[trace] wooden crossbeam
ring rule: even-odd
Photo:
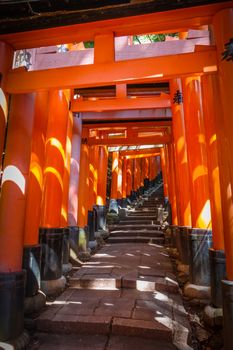
[[[169,135],[163,135],[163,136],[143,137],[122,138],[104,139],[98,139],[94,137],[89,137],[87,141],[89,145],[106,145],[110,146],[135,145],[148,145],[165,144],[169,143],[172,141],[172,137]]]
[[[207,71],[217,70],[216,52],[215,48],[206,48],[206,50],[191,53],[168,56],[163,56],[143,59],[131,60],[101,64],[96,64],[84,66],[78,66],[27,72],[21,69],[9,71],[4,88],[7,93],[25,93],[34,92],[39,90],[52,89],[57,89],[78,88],[96,86],[100,86],[123,83],[142,83],[155,81],[168,80],[174,77],[186,75],[202,74]]]
[[[145,122],[147,121],[137,121],[137,123],[135,126],[135,122],[130,121],[124,122],[119,123],[119,122],[113,122],[99,123],[89,124],[85,122],[85,128],[93,129],[102,128],[106,128],[123,127],[127,128],[128,127],[135,127],[133,126],[142,127],[147,127],[145,126],[154,127],[168,127],[172,126],[172,122],[170,119],[169,121],[163,120],[156,121],[152,120],[152,121]]]
[[[71,107],[71,112],[86,112],[99,111],[124,110],[144,109],[153,108],[167,108],[171,106],[170,95],[162,95],[160,96],[149,97],[143,98],[144,97],[136,98],[120,98],[101,100],[93,100],[81,101],[77,99],[72,100]]]
[[[92,112],[85,112],[81,113],[82,115],[82,119],[84,122],[93,121],[103,121],[103,122],[107,120],[110,121],[123,121],[128,120],[126,121],[135,120],[140,121],[152,119],[151,123],[153,119],[157,119],[157,120],[161,119],[166,122],[166,117],[169,121],[172,115],[170,107],[165,109],[142,109],[134,110],[114,111]],[[159,122],[161,121],[155,121],[157,122],[155,123]]]
[[[123,157],[128,156],[137,156],[144,155],[145,157],[151,154],[155,153],[157,155],[159,152],[160,154],[160,148],[150,148],[146,149],[130,150],[121,151],[120,150],[119,155]]]

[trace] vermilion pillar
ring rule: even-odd
[[[145,172],[145,178],[149,178],[149,159],[147,156],[144,160]]]
[[[106,194],[107,178],[108,158],[108,150],[106,146],[100,146],[99,149],[99,156],[98,175],[97,194],[97,204],[100,205],[106,205]]]
[[[80,166],[81,143],[82,135],[82,122],[81,117],[76,115],[73,120],[72,143],[71,159],[70,170],[70,177],[69,192],[68,215],[68,226],[78,226],[78,188],[79,184]]]
[[[49,110],[47,132],[46,136],[45,155],[44,180],[42,201],[41,226],[46,227],[60,227],[61,223],[61,213],[63,194],[63,179],[65,163],[66,136],[68,117],[69,113],[67,100],[62,90],[56,90],[49,93]]]
[[[98,162],[99,151],[98,146],[91,146],[89,149],[89,192],[88,194],[89,198],[88,209],[91,210],[92,210],[94,204],[96,204],[97,196],[97,188],[98,176],[97,172]]]
[[[45,156],[45,144],[47,127],[48,115],[48,106],[49,96],[48,92],[39,92],[36,94],[35,105],[35,111],[32,140],[31,151],[30,170],[28,184],[28,188],[26,204],[25,222],[24,235],[24,246],[32,246],[38,244],[39,240],[39,230],[41,215],[41,205],[43,185],[43,172]]]
[[[118,180],[118,166],[119,156],[119,152],[112,152],[112,174],[111,191],[111,199],[117,199]]]
[[[195,228],[211,228],[211,217],[210,206],[209,191],[208,176],[204,126],[203,115],[201,91],[200,77],[188,77],[183,80],[184,102],[186,139],[188,152],[188,161],[190,181],[191,205],[192,226]]]
[[[62,201],[61,218],[61,226],[64,227],[68,226],[68,212],[69,190],[70,178],[71,156],[71,142],[72,138],[73,120],[73,114],[69,111],[67,129],[66,139],[65,160],[65,165],[63,179],[63,197]],[[68,90],[67,89],[66,94],[67,103],[69,103],[70,98],[70,94]]]
[[[127,194],[126,191],[127,193],[127,160],[128,159],[124,158],[122,160],[122,198],[126,198]]]
[[[161,172],[161,157],[160,156],[156,156],[158,171],[158,173]]]
[[[79,227],[83,228],[87,225],[88,211],[88,202],[89,180],[89,146],[88,146],[86,141],[88,137],[89,131],[88,129],[84,128],[83,127],[82,138],[81,150],[80,167],[79,183],[78,194],[78,223]]]
[[[183,100],[175,100],[172,104],[173,123],[172,127],[174,143],[174,149],[176,162],[175,163],[175,171],[177,174],[177,202],[179,210],[178,224],[181,226],[191,226],[191,216],[190,195],[189,178],[189,174],[187,154],[186,133],[185,128],[184,113]],[[177,95],[177,91],[182,98],[182,88],[181,79],[174,79],[170,81],[170,93],[173,99]]]
[[[32,131],[33,129],[34,105],[34,95],[29,94],[27,95],[16,95],[12,98],[6,150],[6,155],[4,164],[0,202],[0,272],[7,272],[21,271],[22,267],[23,240],[26,200],[26,192],[28,179],[30,160]]]
[[[210,199],[212,218],[213,244],[213,248],[216,250],[224,250],[223,222],[222,217],[221,194],[220,190],[219,167],[219,161],[218,150],[221,157],[220,147],[218,146],[219,138],[220,134],[217,134],[216,118],[220,118],[217,114],[217,108],[215,100],[218,97],[215,94],[214,87],[217,83],[217,79],[216,75],[208,75],[204,75],[201,80],[202,82],[203,104],[204,118],[205,127],[206,145],[208,165],[209,184],[210,192]]]
[[[19,337],[23,330],[24,315],[25,275],[22,270],[23,242],[26,199],[26,195],[29,171],[32,133],[33,129],[34,105],[34,95],[30,94],[26,95],[15,95],[12,99],[9,119],[5,161],[3,170],[1,194],[0,199],[0,290],[1,310],[7,310],[7,315],[3,312],[0,313],[0,341],[8,341]]]
[[[167,197],[168,197],[168,191],[167,174],[167,166],[166,161],[165,150],[163,146],[160,151],[161,157],[161,164],[163,180],[164,192],[164,196]]]
[[[220,93],[219,97],[222,104],[223,118],[221,128],[224,134],[221,137],[220,144],[224,155],[221,154],[220,173],[221,190],[222,199],[223,219],[224,237],[225,247],[227,280],[222,281],[224,328],[224,349],[229,350],[233,348],[233,340],[232,336],[233,322],[233,224],[233,199],[232,195],[233,187],[233,158],[232,160],[233,144],[232,130],[233,122],[232,118],[233,102],[232,94],[233,88],[233,67],[232,63],[233,57],[232,53],[233,39],[233,8],[230,7],[219,12],[214,16],[213,23],[214,34],[215,38],[217,51],[218,69],[220,88]]]
[[[121,199],[122,197],[122,160],[120,156],[118,159],[118,169],[117,186],[117,199]]]
[[[171,204],[172,212],[172,224],[174,225],[178,225],[177,205],[176,194],[176,189],[175,172],[174,157],[174,153],[173,144],[169,144],[167,145],[168,151],[169,169],[170,185],[170,192],[169,190],[170,195],[169,199]]]
[[[131,196],[130,195],[133,188],[133,159],[127,159],[127,171],[126,169],[127,175],[126,174],[127,189],[126,187],[127,196]]]

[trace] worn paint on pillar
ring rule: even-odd
[[[108,158],[108,150],[106,146],[99,146],[99,154],[98,173],[97,193],[97,202],[95,202],[99,205],[106,205],[106,198],[107,178]]]
[[[127,173],[126,178],[127,186],[126,191],[128,197],[130,195],[132,190],[133,190],[133,159],[127,159],[127,171],[126,169]]]
[[[111,199],[117,199],[117,195],[118,181],[118,168],[119,152],[112,152],[112,173],[111,190]]]
[[[175,170],[174,161],[174,150],[173,145],[171,142],[168,146],[168,150],[169,170],[169,174],[170,180],[169,185],[170,183],[170,189],[169,194],[170,192],[170,197],[169,197],[171,205],[172,211],[172,224],[174,225],[178,225],[177,203],[176,186]]]
[[[5,43],[1,42],[0,43],[0,73],[1,77],[0,86],[0,170],[1,172],[2,163],[1,158],[4,146],[5,138],[5,133],[8,115],[8,94],[5,93],[3,88],[4,82],[6,78],[8,70],[12,65],[13,55],[13,51],[11,47]]]
[[[81,151],[80,164],[79,186],[78,189],[78,226],[82,228],[83,228],[87,225],[88,215],[88,202],[89,180],[89,147],[86,142],[89,132],[88,128],[83,128],[82,137]]]
[[[88,208],[90,210],[92,210],[94,204],[96,204],[97,198],[97,188],[98,178],[98,174],[97,170],[98,164],[99,151],[98,146],[91,146],[89,149],[89,190],[88,197],[89,195]]]
[[[189,174],[187,154],[187,149],[186,136],[184,116],[184,111],[183,100],[179,103],[175,102],[172,103],[173,125],[172,127],[174,144],[175,160],[175,169],[177,176],[177,201],[179,210],[179,214],[178,221],[180,226],[191,226],[191,212],[190,195]],[[172,97],[179,91],[182,97],[182,88],[181,79],[174,79],[170,81],[170,93]]]
[[[80,166],[81,141],[82,137],[82,120],[80,115],[75,115],[73,120],[72,143],[71,157],[70,168],[70,176],[69,191],[68,214],[68,226],[77,226],[78,222],[78,188],[79,184]]]
[[[196,228],[211,228],[211,216],[209,192],[208,175],[206,149],[206,145],[203,115],[202,101],[200,77],[196,76],[194,77],[188,77],[183,79],[184,106],[186,138],[188,154],[188,161],[190,182],[191,204],[191,208],[192,226]]]
[[[43,174],[45,155],[45,146],[47,126],[48,116],[48,107],[49,95],[46,91],[44,92],[37,92],[35,100],[35,114],[34,118],[32,142],[31,148],[30,171],[29,175],[27,196],[26,205],[25,221],[24,236],[24,245],[27,246],[34,245],[38,244],[39,238],[39,230],[41,215],[41,207],[43,184]]]
[[[127,185],[126,180],[127,182],[127,159],[124,157],[123,156],[122,163],[122,198],[126,198],[126,193]]]
[[[118,169],[117,186],[117,199],[121,199],[122,197],[122,159],[120,156],[118,159]]]
[[[160,156],[156,156],[158,171],[158,173],[160,173],[162,169],[161,168],[161,157]]]
[[[3,172],[1,193],[0,200],[0,272],[6,272],[21,271],[22,267],[23,240],[26,200],[27,185],[29,173],[32,134],[33,130],[34,106],[34,94],[26,94],[24,95],[16,95],[12,97],[11,110],[9,118],[9,122],[6,149],[6,153]]]
[[[60,227],[61,221],[61,212],[63,196],[63,181],[65,162],[66,136],[68,117],[69,113],[67,100],[62,90],[56,90],[49,93],[49,112],[46,139],[45,152],[45,156],[44,179],[42,200],[41,221],[41,226],[46,227]]]
[[[205,128],[206,144],[207,153],[208,169],[210,191],[210,199],[212,218],[213,246],[214,250],[224,250],[223,222],[222,217],[221,194],[220,190],[219,167],[219,160],[218,153],[219,149],[218,144],[219,141],[217,135],[216,118],[218,118],[217,113],[216,103],[219,103],[214,99],[218,98],[214,93],[213,85],[217,83],[217,76],[212,74],[204,75],[201,80],[202,84],[203,102],[203,107]]]
[[[233,162],[232,158],[233,146],[233,141],[232,132],[233,122],[232,118],[233,102],[232,94],[233,88],[233,77],[232,54],[232,45],[230,50],[230,46],[227,46],[233,38],[233,8],[228,8],[217,13],[214,17],[213,22],[213,26],[217,52],[218,67],[219,75],[220,93],[218,96],[222,103],[222,110],[223,112],[221,116],[223,134],[220,140],[222,152],[224,152],[219,159],[220,163],[220,178],[223,214],[224,236],[226,260],[227,278],[233,280],[233,210]]]
[[[168,191],[167,174],[167,167],[166,162],[165,151],[164,147],[162,147],[160,153],[161,151],[161,164],[162,170],[163,182],[164,192],[164,196],[168,198]]]
[[[61,226],[64,227],[68,226],[68,211],[69,189],[70,176],[71,158],[71,142],[72,138],[73,120],[73,114],[69,110],[68,114],[68,118],[67,129],[66,138],[65,159],[65,165],[63,179],[63,197],[62,201],[61,218]],[[70,92],[71,91],[68,90],[64,91],[68,105],[70,100],[71,96]]]

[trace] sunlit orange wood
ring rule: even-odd
[[[97,191],[98,175],[102,178],[101,174],[98,174],[99,151],[99,147],[97,146],[91,146],[89,149],[89,183],[88,202],[88,210],[92,210],[94,204],[96,204],[97,198]]]
[[[68,210],[69,190],[70,175],[71,157],[71,142],[72,138],[73,120],[73,114],[69,111],[66,139],[65,163],[63,179],[63,198],[62,202],[61,219],[61,226],[65,228],[68,224]],[[66,96],[67,102],[69,105],[70,97],[70,92],[66,90]]]
[[[130,145],[149,145],[164,144],[168,143],[172,140],[170,135],[165,135],[161,136],[147,137],[122,138],[100,139],[90,137],[88,140],[88,144],[91,145],[109,145],[113,146]]]
[[[161,164],[163,180],[164,194],[164,196],[168,198],[168,190],[167,173],[167,165],[166,163],[165,150],[163,146],[161,149],[160,157],[161,155]]]
[[[122,198],[126,198],[127,192],[126,194],[127,190],[127,182],[126,184],[127,178],[127,160],[126,158],[122,158]]]
[[[88,211],[88,202],[89,180],[89,146],[86,144],[85,139],[87,138],[88,134],[88,129],[84,128],[83,127],[82,136],[81,152],[80,157],[80,172],[79,176],[78,197],[78,226],[82,228],[83,228],[87,225]]]
[[[187,155],[186,133],[185,128],[184,115],[184,111],[183,102],[179,104],[177,103],[172,103],[173,123],[172,131],[173,129],[174,149],[176,162],[175,165],[175,170],[177,174],[177,199],[178,209],[179,215],[178,222],[180,226],[191,226],[191,215],[190,196],[189,173]],[[181,80],[178,78],[170,81],[170,92],[173,99],[178,90],[182,95],[182,87]]]
[[[31,140],[33,128],[34,104],[34,95],[19,95],[13,97],[11,106],[10,119],[8,129],[8,136],[6,148],[6,154],[3,173],[0,203],[0,272],[7,272],[21,271],[22,267],[23,240],[26,198],[26,191],[28,179],[30,162]]]
[[[184,105],[186,138],[188,154],[188,160],[190,183],[191,205],[192,226],[198,228],[211,228],[211,215],[210,206],[209,189],[208,176],[205,133],[203,117],[202,98],[201,92],[200,77],[188,77],[183,80]]]
[[[78,222],[78,188],[79,184],[80,166],[81,143],[82,135],[82,122],[81,117],[74,117],[73,121],[72,142],[71,160],[70,169],[70,179],[69,192],[68,215],[68,226],[77,226]]]
[[[61,213],[63,194],[63,181],[65,162],[66,136],[67,126],[69,113],[67,100],[63,91],[61,90],[56,90],[49,93],[48,119],[45,149],[45,157],[43,190],[41,216],[41,226],[46,227],[60,227],[61,223]]]
[[[168,94],[164,95],[151,97],[140,97],[132,99],[133,98],[118,98],[102,100],[88,100],[82,101],[78,99],[73,99],[71,106],[71,110],[74,112],[88,112],[93,111],[95,112],[123,110],[139,109],[158,108],[167,108],[171,106],[170,97]]]
[[[142,83],[166,80],[176,76],[180,76],[198,74],[202,74],[207,70],[216,71],[216,52],[214,47],[207,47],[198,52],[183,54],[122,61],[103,64],[98,63],[89,65],[77,66],[26,72],[24,69],[15,69],[8,73],[5,89],[7,93],[20,93],[31,92],[42,89],[53,89],[82,88],[94,86],[112,85],[118,83]]]
[[[108,32],[110,33],[99,34],[101,35],[96,35],[94,39],[94,63],[104,64],[115,61],[114,60],[115,56],[114,34],[113,32],[112,32]],[[104,48],[103,50],[103,46],[104,44]]]
[[[119,156],[119,152],[112,152],[112,173],[111,190],[111,199],[117,199],[118,180],[118,166]]]
[[[149,178],[149,159],[147,156],[145,159],[145,178]]]
[[[169,167],[169,171],[170,183],[169,181],[170,189],[169,193],[170,195],[169,200],[171,204],[172,214],[172,224],[174,225],[178,225],[178,221],[177,204],[177,198],[175,177],[175,173],[174,154],[174,146],[171,142],[171,144],[167,145],[168,149],[168,155]]]
[[[222,103],[222,109],[223,113],[220,112],[217,119],[221,118],[221,130],[219,130],[220,124],[220,120],[216,129],[223,133],[222,138],[220,135],[221,143],[221,154],[219,159],[220,163],[220,176],[223,216],[224,237],[225,245],[226,262],[227,274],[227,278],[232,281],[233,279],[233,227],[232,223],[233,219],[233,163],[232,158],[233,144],[232,129],[233,123],[232,119],[233,101],[232,95],[233,87],[233,76],[232,61],[223,60],[222,54],[226,48],[225,44],[229,43],[233,36],[233,10],[232,7],[216,14],[213,23],[214,33],[216,42],[218,62],[219,72],[220,94],[215,90],[217,93],[213,96],[218,96]]]
[[[45,144],[47,127],[48,113],[48,99],[49,95],[48,92],[37,92],[35,100],[35,113],[33,127],[33,131],[31,147],[31,151],[30,170],[29,175],[27,196],[26,205],[25,219],[24,236],[24,245],[34,245],[38,244],[39,240],[39,229],[41,214],[41,205],[43,185],[43,175],[45,152]]]
[[[117,185],[117,199],[121,199],[122,197],[122,158],[118,156],[118,168]],[[119,156],[119,151],[118,154]]]
[[[171,112],[169,107],[164,109],[147,109],[133,110],[115,111],[93,112],[82,112],[82,119],[86,121],[86,122],[90,121],[98,123],[98,121],[103,120],[107,123],[109,121],[113,122],[113,128],[114,126],[115,119],[124,121],[124,123],[130,122],[132,123],[136,118],[138,122],[143,123],[145,119],[150,121],[153,125],[162,125],[166,126],[170,123],[171,125]],[[149,122],[145,122],[145,124],[147,123]]]
[[[107,178],[108,158],[108,150],[106,146],[99,146],[99,155],[98,174],[97,194],[97,202],[95,202],[99,205],[106,205],[106,194]]]
[[[136,191],[138,190],[136,189],[138,189],[140,185],[139,186],[140,182],[140,169],[139,160],[138,158],[134,158],[133,163],[134,164],[133,171],[133,190]]]
[[[126,191],[128,197],[130,195],[132,190],[133,190],[133,160],[131,159],[127,159],[127,168],[126,172],[127,172],[126,178],[127,186]]]
[[[121,151],[119,152],[120,156],[140,156],[149,157],[151,154],[160,152],[160,148],[150,148],[148,149],[143,149],[131,150]]]
[[[210,191],[210,199],[212,218],[213,246],[214,249],[219,250],[224,250],[223,222],[222,217],[221,194],[220,190],[219,167],[218,150],[219,148],[217,144],[219,142],[217,133],[216,122],[216,118],[219,116],[216,116],[217,109],[215,106],[215,98],[213,89],[212,85],[216,83],[217,75],[209,75],[207,76],[203,76],[201,81],[202,85],[203,99],[203,107],[205,128],[206,144],[207,153],[208,169]]]
[[[158,12],[137,16],[126,17],[88,23],[78,24],[38,30],[11,34],[6,34],[0,35],[0,40],[7,42],[16,49],[20,49],[56,45],[60,44],[61,42],[66,43],[79,42],[93,40],[96,34],[99,34],[109,32],[114,32],[116,36],[134,35],[151,33],[156,32],[167,33],[185,31],[191,28],[200,28],[201,25],[211,24],[213,15],[218,11],[224,8],[233,6],[233,1],[228,1],[226,2],[221,2],[206,5],[166,11],[162,12]]]

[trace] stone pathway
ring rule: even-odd
[[[103,350],[127,350],[131,349],[150,350],[191,349],[187,344],[190,328],[185,309],[184,309],[171,262],[165,248],[158,242],[163,243],[163,234],[153,222],[154,216],[148,224],[144,224],[137,221],[128,225],[127,220],[123,220],[120,224],[110,227],[110,237],[105,245],[80,268],[75,271],[69,281],[69,288],[54,301],[48,304],[45,311],[41,313],[36,322],[37,331],[31,349],[50,350],[82,349]],[[122,237],[121,243],[112,240],[113,237]],[[144,236],[148,238],[143,242],[137,238]],[[131,242],[127,241],[129,237],[133,238]],[[145,210],[141,209],[141,213]],[[125,242],[123,238],[125,234]]]

